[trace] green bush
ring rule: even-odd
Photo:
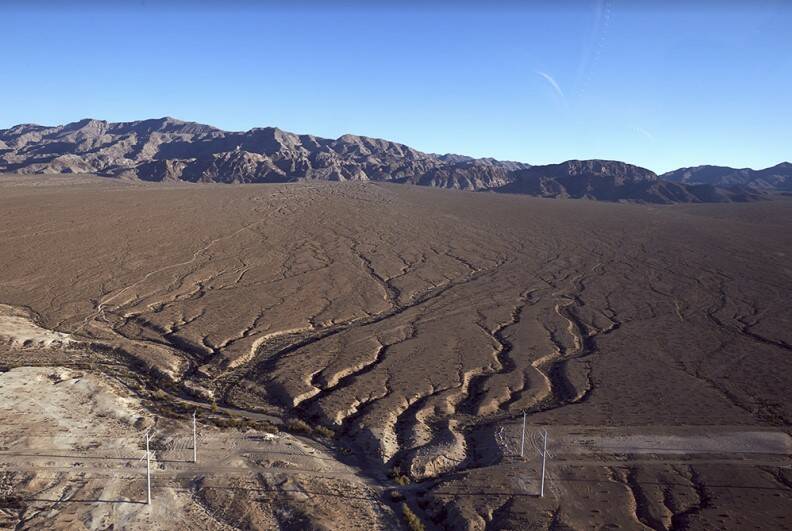
[[[331,429],[327,427],[320,425],[314,428],[314,432],[320,436],[326,438],[331,439],[335,436],[335,432]]]
[[[400,474],[394,478],[394,481],[398,484],[402,486],[405,486],[411,483],[411,481],[409,477],[405,475],[401,474]]]
[[[425,527],[420,519],[412,510],[406,502],[403,502],[401,507],[403,516],[406,522],[408,527],[413,531],[425,531]]]
[[[290,419],[287,423],[287,427],[290,431],[298,433],[311,433],[312,429],[310,425],[300,419],[293,418],[295,419]]]
[[[409,477],[401,473],[400,469],[398,467],[394,466],[389,473],[388,476],[392,479],[398,484],[402,486],[408,485],[412,482]]]

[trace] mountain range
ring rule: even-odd
[[[273,127],[256,128],[243,132],[228,132],[212,126],[166,118],[118,123],[89,119],[54,127],[24,124],[0,131],[0,173],[87,173],[114,178],[164,182],[173,181],[239,183],[274,183],[310,180],[370,180],[466,190],[526,194],[544,197],[562,197],[658,203],[748,201],[760,198],[768,192],[792,190],[792,165],[786,162],[764,170],[737,169],[713,166],[679,169],[660,176],[645,168],[617,161],[595,160],[571,160],[559,164],[537,165],[483,158],[425,153],[396,142],[347,134],[336,139],[289,133]]]
[[[744,168],[739,169],[721,166],[706,165],[682,168],[664,174],[659,177],[669,181],[686,184],[693,183],[720,186],[746,186],[758,191],[778,191],[787,192],[792,191],[792,165],[787,161],[771,167],[759,170]]]

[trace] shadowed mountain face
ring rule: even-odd
[[[311,180],[345,181],[350,180],[386,181],[465,190],[517,193],[548,197],[567,197],[617,201],[637,201],[658,203],[746,201],[757,198],[757,189],[767,190],[767,186],[747,186],[740,180],[717,182],[688,182],[683,179],[660,179],[649,170],[621,162],[596,160],[567,162],[543,166],[451,155],[428,154],[394,142],[351,135],[330,139],[290,133],[274,128],[258,128],[243,132],[227,132],[210,126],[168,118],[116,123],[88,119],[62,126],[48,127],[27,124],[0,131],[0,172],[33,173],[91,173],[109,177],[155,181],[220,182],[227,183],[266,183]]]
[[[661,178],[670,181],[687,184],[706,184],[718,186],[729,186],[738,185],[761,191],[792,191],[792,163],[784,162],[775,166],[759,170],[755,170],[748,168],[737,169],[729,167],[705,165],[678,169],[662,175]]]
[[[514,180],[496,191],[511,193],[519,193],[547,197],[562,197],[583,198],[613,201],[637,201],[657,203],[746,201],[756,198],[756,194],[739,187],[717,187],[710,185],[689,185],[661,180],[652,172],[646,169],[621,162],[596,160],[580,161],[575,160],[557,164],[533,167],[513,172]]]

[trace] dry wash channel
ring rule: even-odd
[[[40,185],[6,184],[0,201],[0,286],[3,367],[60,366],[106,378],[141,400],[141,418],[177,416],[180,407],[204,407],[311,431],[301,444],[319,440],[332,463],[327,477],[369,489],[360,504],[329,505],[307,490],[298,497],[273,487],[267,500],[249,494],[232,498],[241,510],[225,510],[211,525],[245,527],[245,513],[282,528],[306,520],[330,526],[336,516],[377,528],[399,523],[401,498],[429,528],[584,528],[591,524],[653,529],[779,527],[792,525],[788,446],[756,443],[787,438],[792,408],[783,397],[792,382],[790,321],[792,202],[657,207],[488,195],[366,183],[320,183],[261,186],[149,186],[89,181],[61,183],[51,178]],[[519,459],[512,440],[524,410],[531,429],[547,428],[557,445],[547,497],[536,498],[536,459]],[[186,481],[193,493],[184,511],[205,509],[210,485],[236,488],[224,475],[195,470]],[[670,452],[635,447],[635,441],[658,441],[666,447],[670,436],[693,442]],[[9,317],[27,319],[29,342],[9,328]],[[12,514],[24,522],[32,506],[23,502]],[[708,437],[732,442],[702,447],[697,441]],[[52,518],[69,505],[55,504]]]

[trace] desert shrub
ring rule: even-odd
[[[275,434],[279,432],[280,431],[278,427],[269,423],[260,423],[257,427],[258,430],[266,433]]]
[[[401,474],[398,474],[394,479],[394,481],[398,484],[402,486],[405,486],[411,483],[411,481],[409,477],[405,475]]]
[[[245,419],[234,415],[230,417],[228,423],[231,427],[240,428],[244,428],[246,425]]]
[[[277,427],[271,423],[267,421],[261,420],[248,419],[248,424],[250,428],[259,431],[269,433],[276,433],[279,431]]]
[[[389,496],[392,502],[399,502],[404,500],[404,496],[399,490],[395,489],[391,489],[389,492]]]
[[[398,484],[402,486],[408,485],[412,482],[409,477],[401,473],[400,469],[398,467],[394,466],[387,475],[392,479]]]
[[[406,502],[403,502],[401,508],[403,516],[408,527],[413,531],[425,531],[425,527],[420,519],[412,510]]]
[[[287,423],[287,427],[290,431],[298,433],[311,433],[312,429],[310,425],[300,419],[293,418],[295,419],[290,419]]]
[[[314,428],[315,433],[322,437],[330,439],[335,436],[335,432],[331,429],[325,426],[320,425]]]

